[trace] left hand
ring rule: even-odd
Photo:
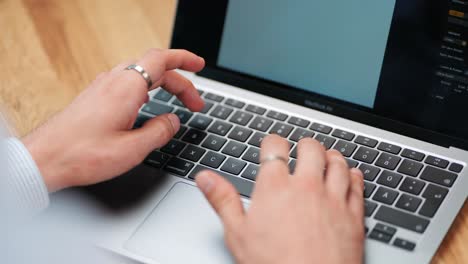
[[[164,145],[172,138],[179,129],[180,125],[178,117],[173,114],[165,114],[147,121],[142,128],[131,130],[137,117],[139,108],[148,100],[148,89],[146,81],[136,71],[123,69],[136,61],[130,61],[117,66],[109,72],[102,73],[63,111],[57,114],[41,127],[25,137],[23,141],[39,168],[49,191],[53,192],[67,187],[93,184],[110,179],[127,171],[140,163],[151,151]],[[184,50],[165,50],[151,49],[136,63],[144,68],[153,80],[153,89],[160,86],[174,94],[192,111],[200,111],[204,104],[193,84],[188,80],[173,70],[177,68],[194,72],[201,71],[205,64],[204,59]]]

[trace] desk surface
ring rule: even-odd
[[[82,0],[78,1],[48,0],[0,0],[0,105],[4,105],[19,135],[24,135],[43,122],[52,114],[62,109],[101,72],[109,69],[121,61],[139,57],[145,50],[151,47],[168,48],[175,9],[176,0]],[[457,218],[432,263],[468,263],[468,204],[466,204]]]

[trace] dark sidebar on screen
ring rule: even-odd
[[[467,139],[468,131],[468,70],[467,66],[468,8],[468,0],[457,0],[435,1],[415,0],[413,1],[398,1],[390,36],[385,57],[376,104],[376,111],[388,113],[393,108],[392,117],[425,127],[446,134]]]

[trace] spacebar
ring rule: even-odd
[[[387,207],[382,205],[379,209],[375,216],[375,219],[387,222],[388,223],[420,233],[423,233],[429,224],[429,220],[413,215]]]
[[[194,179],[197,173],[203,170],[210,170],[220,175],[230,182],[230,183],[234,185],[234,186],[241,195],[248,197],[250,197],[253,190],[254,184],[254,183],[232,175],[222,172],[213,170],[207,167],[201,166],[202,165],[197,165],[192,171],[189,176],[189,178]]]

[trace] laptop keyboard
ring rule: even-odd
[[[268,133],[275,133],[289,140],[291,146],[289,168],[293,173],[297,156],[296,145],[300,139],[308,137],[314,138],[328,149],[335,149],[342,153],[350,167],[360,168],[364,176],[365,217],[376,219],[377,223],[371,230],[366,226],[367,238],[390,244],[396,247],[411,251],[416,247],[416,242],[397,236],[399,228],[423,234],[456,180],[459,173],[464,169],[462,165],[434,156],[353,133],[311,121],[211,93],[200,92],[206,103],[204,109],[199,113],[192,113],[175,97],[160,88],[148,103],[143,107],[134,127],[139,127],[152,116],[173,112],[180,117],[181,129],[167,145],[151,153],[143,163],[156,168],[161,168],[176,175],[192,180],[199,171],[207,169],[215,171],[234,185],[241,195],[250,198],[259,168],[259,148],[262,140]]]

